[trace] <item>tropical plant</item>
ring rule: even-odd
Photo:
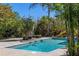
[[[67,38],[68,39],[68,53],[69,53],[69,55],[75,55],[75,48],[74,48],[75,47],[75,42],[74,42],[74,19],[73,19],[73,7],[72,7],[73,5],[72,4],[57,4],[57,5],[55,4],[56,9],[58,12],[60,12],[58,16],[62,14],[65,16],[63,18],[65,20],[65,25],[66,25],[66,31],[68,35],[66,36],[69,37]],[[60,6],[60,8],[58,6]],[[57,8],[58,7],[58,8]]]
[[[31,36],[33,33],[33,29],[35,22],[31,19],[33,18],[24,18],[23,21],[25,25],[24,24],[24,28],[23,32],[25,33],[24,36],[24,37]]]

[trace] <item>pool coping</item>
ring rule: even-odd
[[[13,45],[9,45],[4,47],[3,49],[6,51],[6,50],[11,50],[15,52],[17,52],[18,51],[21,52],[22,54],[24,55],[28,53],[29,54],[30,53],[30,55],[29,55],[30,56],[30,55],[38,55],[39,56],[39,55],[51,55],[52,54],[52,55],[56,55],[56,52],[58,56],[58,53],[55,51],[62,50],[63,51],[63,49],[60,48],[49,52],[35,52],[35,51],[29,51],[29,50],[12,49],[12,48],[6,48],[6,47],[13,46]],[[39,39],[38,38],[32,41],[27,41],[27,44],[28,42],[32,42],[38,40],[46,39],[51,37],[43,37],[43,38],[39,38]],[[26,42],[22,42],[15,44],[14,45],[19,45],[19,44],[23,44],[26,43]],[[27,52],[25,54],[23,54],[24,52]],[[67,49],[64,49],[67,50]],[[1,49],[1,48],[0,48]],[[1,51],[1,50],[0,51]],[[23,53],[22,52],[23,52]],[[60,53],[61,53],[61,52]],[[4,54],[5,55],[5,54]],[[16,55],[16,54],[15,55]],[[18,54],[17,55],[18,55]]]

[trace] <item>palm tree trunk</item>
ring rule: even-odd
[[[50,11],[51,13],[50,8],[50,4],[48,2],[48,20],[50,20]],[[48,25],[48,33],[46,34],[50,35],[50,22]]]
[[[70,55],[73,56],[75,55],[75,51],[74,46],[75,48],[74,36],[74,28],[73,24],[74,22],[72,18],[72,4],[70,4],[68,5],[69,9],[68,7],[69,15],[69,22],[68,20],[69,24],[69,39],[70,47],[68,48],[72,49],[70,51]]]
[[[71,49],[70,46],[71,48],[70,41],[70,37],[69,39],[70,33],[69,35],[70,31],[69,21],[69,17],[68,12],[69,14],[68,10],[68,6],[67,8],[68,4],[65,4],[64,8],[65,10],[65,17],[64,15],[65,19],[65,24],[67,35],[67,39],[68,45],[67,43],[68,51],[68,55],[72,54],[71,53]],[[67,11],[67,12],[66,13],[66,11]]]
[[[72,5],[70,4],[66,4],[65,7],[65,12],[66,22],[65,20],[67,32],[68,34],[67,33],[68,45],[68,52],[70,56],[74,56],[75,54],[75,50],[74,49],[75,45],[74,38],[74,29],[72,16]]]
[[[76,14],[77,18],[77,22],[78,20],[77,25],[78,32],[77,39],[77,47],[78,45],[77,50],[77,54],[79,57],[79,13],[78,9]],[[79,8],[79,7],[78,6],[78,8]]]
[[[50,17],[50,4],[48,4],[48,20]]]
[[[78,34],[77,39],[78,39],[77,44],[78,48],[77,46],[77,54],[79,57],[79,18],[78,20]]]

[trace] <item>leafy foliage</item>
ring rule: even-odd
[[[13,12],[11,8],[11,6],[4,4],[0,4],[0,38],[4,38],[13,37],[23,37],[25,35],[25,31],[24,33],[25,29],[27,33],[29,31],[27,30],[32,30],[33,21],[29,19],[25,20],[23,19],[25,18],[20,17],[18,13],[17,12]]]

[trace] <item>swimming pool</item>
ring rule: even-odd
[[[66,44],[66,40],[65,38],[50,38],[46,39],[42,39],[37,41],[27,43],[14,46],[8,47],[11,48],[23,50],[27,50],[39,52],[49,52],[59,48],[63,48],[67,45],[65,44],[62,44],[65,42]]]

